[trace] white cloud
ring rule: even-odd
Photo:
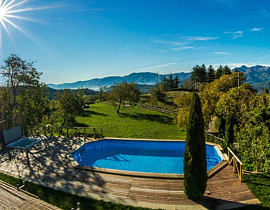
[[[214,52],[214,54],[221,55],[231,55],[233,53],[225,52]]]
[[[187,50],[190,49],[194,49],[194,47],[192,46],[184,46],[182,47],[172,48],[172,50],[177,51]]]
[[[187,43],[177,42],[169,41],[161,40],[151,39],[152,42],[157,43],[163,44],[174,45],[178,46],[180,45],[184,45]]]
[[[240,67],[244,65],[248,67],[255,66],[255,65],[270,66],[270,64],[256,63],[251,62],[247,63],[231,63],[217,64],[213,64],[214,69],[215,68],[217,68],[221,65],[223,66],[227,65],[231,68],[233,68]]]
[[[263,30],[263,28],[252,28],[250,31],[254,32]]]
[[[194,41],[204,41],[215,40],[219,38],[217,37],[210,37],[196,36],[190,36],[192,37],[187,37],[187,40]]]
[[[235,39],[243,36],[243,31],[236,31],[234,32],[223,32],[226,34],[232,34],[233,35],[233,39]]]
[[[155,65],[143,68],[139,69],[140,70],[152,70],[162,68],[164,68],[172,65],[176,65],[178,63],[167,63],[165,64]]]

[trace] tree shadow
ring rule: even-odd
[[[90,126],[84,123],[82,123],[76,122],[75,127],[88,127]]]
[[[107,116],[109,115],[101,113],[95,111],[89,110],[84,110],[83,115],[85,117],[90,117],[92,115]]]
[[[224,209],[241,209],[246,210],[251,209],[249,210],[262,209],[268,209],[270,208],[261,207],[263,206],[253,204],[253,205],[246,204],[239,202],[235,201],[231,201],[223,199],[219,199],[206,196],[204,196],[200,199],[190,199],[194,202],[201,205],[206,208],[209,209],[215,210]]]
[[[173,119],[169,117],[164,115],[150,114],[144,114],[140,113],[132,114],[124,113],[120,113],[118,114],[122,117],[127,117],[138,120],[146,120],[150,121],[157,122],[164,124],[171,125],[173,124]]]

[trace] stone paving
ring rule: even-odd
[[[58,190],[67,192],[81,196],[126,204],[136,206],[140,206],[153,208],[176,209],[220,209],[235,206],[241,206],[247,203],[258,203],[258,201],[250,192],[245,184],[239,182],[237,176],[231,172],[229,166],[208,181],[209,185],[208,190],[211,194],[205,195],[202,201],[192,201],[186,198],[184,191],[183,180],[175,179],[162,179],[115,175],[74,169],[66,156],[80,146],[80,142],[76,139],[56,138],[47,139],[33,148],[27,153],[5,148],[0,149],[0,172],[11,175],[18,178],[29,181]],[[225,193],[222,184],[224,179],[228,179],[226,183],[233,188],[227,187]],[[238,196],[237,188],[242,195]]]

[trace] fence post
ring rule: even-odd
[[[236,163],[237,165],[235,157],[233,157],[233,172],[236,173],[236,166],[237,168]]]
[[[228,151],[228,165],[230,162],[230,152],[228,148],[227,147]]]
[[[240,182],[242,182],[243,176],[243,168],[241,164],[240,163],[240,167],[239,171],[240,175],[239,176],[240,178]]]

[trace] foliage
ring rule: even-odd
[[[48,98],[46,92],[46,86],[39,81],[42,73],[38,72],[34,66],[34,62],[22,60],[21,58],[13,54],[12,54],[4,61],[5,65],[1,66],[1,69],[6,82],[4,87],[1,92],[1,100],[0,104],[1,114],[1,119],[8,120],[16,116],[20,116],[24,121],[26,126],[32,126],[40,123],[43,116],[48,110]]]
[[[191,77],[191,81],[198,83],[205,82],[206,82],[206,67],[203,63],[200,67],[199,65],[194,66],[192,72]]]
[[[190,109],[190,105],[192,101],[192,94],[188,92],[181,92],[174,100],[174,104],[178,106],[176,107],[179,107],[178,115],[177,116],[176,121],[180,128],[186,130],[187,126],[187,123]]]
[[[216,79],[218,79],[224,75],[229,75],[232,73],[231,69],[227,66],[222,67],[220,64],[219,68],[215,71],[215,70],[211,64],[206,70],[206,67],[203,63],[201,66],[197,65],[193,67],[193,69],[191,77],[191,81],[195,82],[196,83],[207,83],[212,82]]]
[[[125,82],[120,82],[122,83],[115,84],[113,87],[112,92],[110,98],[113,104],[116,108],[116,112],[119,113],[121,105],[126,105],[124,104],[128,102],[133,108],[135,105],[139,100],[139,98],[140,92],[134,82],[129,83]]]
[[[234,116],[227,116],[226,120],[225,133],[225,140],[227,144],[228,147],[231,147],[232,143],[233,145],[234,137]]]
[[[236,135],[236,139],[238,147],[237,147],[244,165],[247,169],[252,170],[254,167],[257,171],[261,171],[270,172],[270,137],[269,128],[268,128],[263,124],[259,124],[257,125],[248,127],[244,129],[244,128],[240,129],[240,130]]]
[[[98,98],[99,96],[99,102],[102,102],[106,100],[107,96],[106,91],[105,93],[106,87],[107,86],[103,86],[99,87]]]
[[[179,87],[179,80],[176,74],[175,78],[174,79],[172,74],[171,73],[168,77],[168,79],[166,76],[162,78],[160,86],[161,88],[161,90],[165,91],[169,91],[173,89],[175,89]]]
[[[183,88],[187,89],[194,90],[196,86],[195,86],[194,82],[189,79],[186,79],[185,81],[184,79]]]
[[[226,93],[222,95],[221,95],[219,100],[216,104],[216,111],[217,115],[225,117],[235,116],[236,122],[237,125],[244,126],[245,123],[246,125],[247,119],[247,115],[244,113],[248,113],[251,109],[250,102],[251,101],[253,100],[255,96],[253,92],[248,89],[246,89],[242,86],[239,88],[232,88]]]
[[[84,116],[76,117],[77,123],[84,126],[95,127],[99,127],[103,128],[104,136],[108,137],[131,138],[158,139],[185,139],[185,132],[180,131],[178,127],[174,122],[173,117],[169,115],[155,111],[143,108],[137,106],[133,108],[129,107],[126,107],[122,109],[121,113],[117,114],[115,111],[114,107],[109,104],[101,103],[96,104],[92,104],[90,109],[86,109]]]
[[[151,93],[150,103],[152,104],[156,104],[159,101],[163,102],[165,100],[166,94],[161,91],[160,85],[159,85],[155,87],[151,90],[150,94]]]
[[[185,193],[188,198],[194,199],[201,198],[205,192],[207,181],[206,155],[205,141],[204,132],[204,122],[202,112],[200,99],[197,93],[193,93],[192,102],[189,116],[188,121],[187,129],[186,144],[184,156],[184,179]]]
[[[217,104],[220,99],[221,96],[232,88],[237,87],[238,83],[237,79],[239,74],[235,73],[230,74],[232,75],[225,75],[220,78],[213,81],[213,82],[202,85],[199,85],[198,88],[200,90],[199,95],[201,99],[202,105],[202,110],[205,122],[205,128],[207,128],[209,123],[210,122],[212,117],[216,115],[221,117],[224,116],[224,112],[217,112]],[[185,129],[185,123],[186,125],[190,104],[190,97],[191,99],[190,93],[186,93],[184,94],[180,94],[175,98],[174,102],[179,108],[179,112],[177,118],[177,122],[181,128]],[[244,80],[240,78],[241,83]]]
[[[84,100],[82,93],[78,93],[65,91],[62,95],[58,96],[59,97],[58,102],[58,112],[60,116],[62,124],[62,126],[71,126],[75,124],[76,120],[75,121],[76,116],[79,116],[83,114]]]

